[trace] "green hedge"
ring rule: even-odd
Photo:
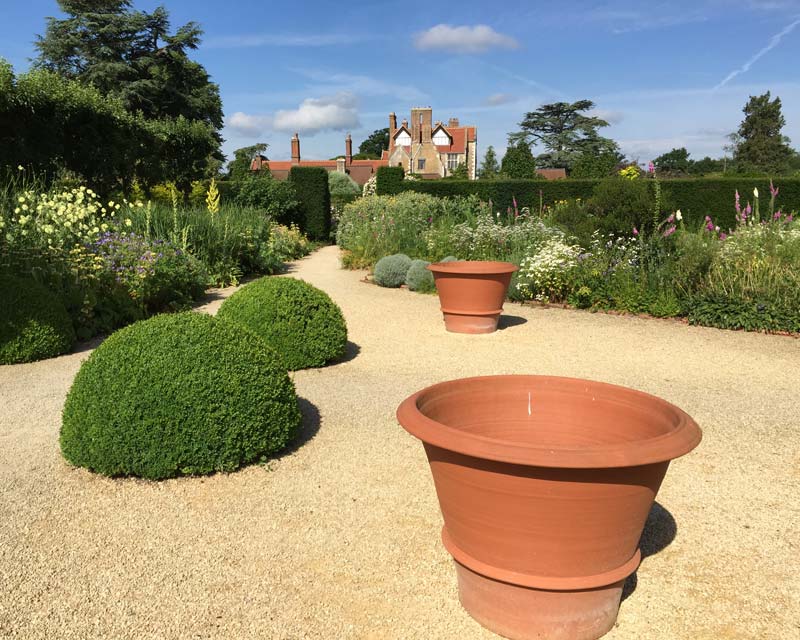
[[[376,175],[376,195],[395,195],[400,192],[407,189],[407,185],[416,184],[416,181],[404,181],[404,169],[401,167],[391,167],[386,166],[378,168]]]
[[[202,313],[164,314],[133,324],[111,335],[83,362],[65,402],[60,440],[62,454],[70,463],[110,476],[135,476],[153,479],[233,470],[271,455],[285,447],[297,433],[301,420],[295,389],[278,354],[248,330]]]
[[[528,207],[537,211],[540,205],[550,205],[559,200],[582,199],[588,201],[600,180],[567,179],[550,181],[510,180],[461,181],[449,180],[403,181],[400,189],[425,193],[440,197],[464,196],[475,194],[485,201],[491,200],[495,209],[502,211],[512,206],[515,199],[519,208]],[[663,198],[671,207],[681,209],[687,224],[699,224],[708,214],[723,228],[733,227],[735,223],[734,194],[737,189],[740,193],[742,206],[753,199],[753,189],[758,187],[762,212],[767,210],[770,195],[768,178],[731,177],[727,178],[697,178],[661,180]],[[785,211],[800,210],[800,178],[777,178],[774,185],[780,189],[777,204]],[[381,174],[379,170],[377,188],[379,193],[387,193],[387,185],[381,185]],[[648,185],[654,186],[656,181],[648,181]]]
[[[311,239],[321,241],[329,241],[331,228],[331,200],[328,183],[328,173],[323,167],[292,167],[289,173],[289,179],[294,185],[302,212],[303,223],[300,227]]]

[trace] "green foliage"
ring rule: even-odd
[[[399,193],[405,188],[406,182],[404,179],[405,174],[402,167],[395,167],[383,166],[378,168],[376,175],[376,195],[394,195]],[[411,180],[407,183],[413,183]]]
[[[71,350],[76,339],[71,320],[65,308],[53,293],[32,279],[24,279],[6,275],[0,275],[0,306],[4,310],[0,319],[0,364],[11,364],[34,361],[56,356]]]
[[[273,179],[269,173],[265,172],[261,174],[249,175],[233,184],[233,201],[237,206],[259,211],[273,220],[285,225],[302,224],[302,208],[293,182]]]
[[[679,148],[673,148],[671,151],[656,157],[653,163],[659,175],[686,175],[690,173],[694,163],[689,157],[689,151],[684,147]]]
[[[347,328],[340,309],[326,293],[302,281],[289,278],[263,278],[245,286],[224,302],[218,314],[219,318],[243,325],[259,336],[280,353],[286,366],[291,370],[322,366],[344,355],[347,342]]]
[[[598,183],[595,188],[588,204],[589,211],[593,214],[598,222],[598,227],[603,233],[614,232],[629,234],[635,228],[642,229],[652,222],[655,203],[652,191],[648,182],[640,179],[631,180],[618,177],[612,177]]]
[[[259,156],[262,156],[266,151],[269,145],[265,143],[257,143],[257,144],[234,150],[234,159],[228,163],[227,167],[228,171],[228,177],[234,181],[241,181],[251,176],[251,166],[252,160]]]
[[[619,158],[618,154],[610,153],[583,153],[575,158],[572,169],[570,173],[570,177],[580,179],[602,179],[608,177],[614,173],[619,163]]]
[[[430,293],[436,290],[432,272],[427,267],[431,263],[425,260],[415,259],[407,271],[405,283],[410,290],[425,293]]]
[[[293,184],[299,201],[302,218],[301,228],[312,240],[326,241],[330,238],[331,226],[331,210],[330,193],[328,183],[328,172],[322,167],[306,167],[294,166],[289,173],[289,181]]]
[[[785,124],[780,97],[770,100],[771,94],[768,92],[758,96],[751,96],[743,110],[745,117],[741,124],[737,133],[733,135],[734,151],[734,159],[737,165],[737,170],[744,172],[762,172],[774,175],[787,172],[794,152],[788,144],[789,139],[780,133]]]
[[[359,155],[366,156],[376,159],[381,157],[383,150],[388,150],[389,146],[389,128],[384,128],[373,131],[359,146]]]
[[[460,180],[465,180],[469,179],[469,170],[466,163],[464,162],[458,164],[456,168],[450,171],[448,175],[445,179]]]
[[[412,265],[412,261],[406,254],[395,254],[381,258],[375,265],[373,277],[375,282],[382,287],[387,287],[396,288],[406,283],[406,278],[409,270]]]
[[[536,167],[536,162],[531,152],[530,147],[527,142],[521,141],[508,147],[502,161],[501,170],[503,176],[509,179],[520,179],[537,180]]]
[[[294,387],[279,356],[254,335],[241,328],[206,315],[191,313],[163,315],[132,325],[113,334],[95,350],[80,368],[65,403],[60,439],[62,454],[71,463],[108,476],[136,476],[155,480],[177,476],[237,470],[241,466],[265,458],[284,448],[297,432],[301,419]]]
[[[493,179],[497,178],[500,168],[497,160],[497,156],[493,146],[489,145],[486,150],[484,157],[478,172],[480,179]]]
[[[343,196],[357,196],[361,194],[362,189],[350,176],[345,173],[337,172],[330,172],[328,176],[330,193],[332,198]]]

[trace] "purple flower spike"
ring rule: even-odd
[[[770,190],[772,198],[778,197],[777,196],[779,192],[779,188],[774,187],[772,180],[770,180]]]

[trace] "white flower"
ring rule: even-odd
[[[24,171],[24,167],[22,165],[18,165],[17,169],[20,171]]]
[[[759,197],[759,193],[757,188],[754,188],[753,193],[755,198],[757,198]]]
[[[128,228],[129,227],[133,224],[132,223],[131,219],[127,218],[125,220],[125,224]]]
[[[720,227],[718,226],[716,226],[715,229],[716,232],[719,232],[720,231]]]
[[[675,216],[676,220],[681,221],[682,219],[682,214],[680,209],[679,208],[676,212]]]

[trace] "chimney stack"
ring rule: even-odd
[[[396,132],[397,128],[397,118],[395,113],[391,112],[389,115],[389,151],[391,152],[394,146],[394,136]]]
[[[350,133],[348,133],[345,140],[345,145],[346,149],[345,158],[346,165],[349,167],[352,162],[352,139]]]
[[[300,143],[297,131],[291,139],[291,160],[292,164],[300,164]]]
[[[458,118],[450,118],[449,120],[448,127],[458,127],[460,126]]]

